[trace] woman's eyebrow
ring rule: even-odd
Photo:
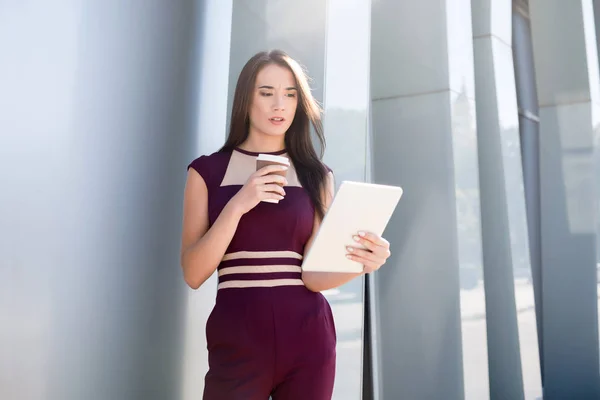
[[[263,85],[258,88],[260,89],[268,89],[273,90],[274,88],[273,86],[267,85]],[[288,87],[284,90],[297,90],[297,88],[295,87]]]

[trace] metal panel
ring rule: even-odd
[[[94,400],[117,399],[178,399],[181,387],[184,286],[178,264],[182,197],[186,165],[194,139],[193,112],[189,107],[191,67],[189,56],[197,5],[192,1],[136,2],[70,0],[59,2],[0,2],[0,52],[5,56],[0,64],[0,154],[0,204],[0,399]]]
[[[598,339],[598,312],[596,258],[597,230],[595,220],[597,201],[594,154],[596,150],[594,129],[597,112],[597,76],[590,80],[590,65],[597,65],[598,61],[595,52],[589,52],[590,47],[595,48],[596,43],[588,33],[592,19],[590,1],[567,3],[557,0],[529,0],[536,78],[540,107],[540,182],[541,222],[544,395],[550,398],[600,398]],[[555,27],[557,17],[561,20],[562,29],[558,32]]]
[[[493,2],[496,8],[502,7],[504,11],[495,15],[488,13],[474,13],[473,18],[495,20],[497,24],[489,24],[492,29],[475,39],[475,53],[478,135],[485,281],[489,355],[490,395],[491,399],[538,399],[542,393],[539,355],[537,343],[536,314],[529,253],[527,221],[519,136],[517,97],[511,39],[502,38],[497,35],[494,26],[504,25],[504,30],[512,25],[511,1]],[[492,10],[488,0],[476,0],[480,9]],[[480,3],[489,3],[488,7],[482,7]]]

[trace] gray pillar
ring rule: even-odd
[[[518,113],[512,50],[512,1],[473,0],[475,75],[476,89],[483,248],[489,361],[490,399],[537,399],[542,395],[537,341],[536,314],[529,256],[528,237],[520,146]]]
[[[194,53],[194,79],[190,84],[190,89],[194,94],[192,103],[194,119],[195,142],[188,160],[203,154],[210,154],[218,150],[225,141],[227,126],[227,108],[232,12],[233,0],[204,0],[204,6],[196,9],[196,18],[200,23],[196,24]],[[206,323],[214,305],[217,291],[217,275],[215,272],[198,290],[187,289],[187,304],[185,308],[184,343],[184,350],[181,400],[197,400],[204,391],[204,378],[208,370],[208,355],[206,339]]]
[[[344,180],[355,181],[367,181],[369,172],[368,157],[367,115],[370,105],[370,69],[371,0],[327,0],[327,6],[324,60],[325,64],[323,85],[324,129],[327,140],[327,145],[324,159],[327,165],[334,170],[336,187]],[[363,360],[364,334],[364,291],[365,279],[361,277],[353,280],[341,287],[324,293],[332,307],[336,324],[338,336],[336,381],[334,392],[334,400],[362,400],[363,364],[372,360]],[[348,82],[352,82],[350,91]]]
[[[542,294],[541,233],[540,217],[541,213],[539,159],[539,112],[533,55],[533,49],[529,16],[529,8],[524,0],[520,0],[513,8],[513,52],[515,77],[517,92],[517,102],[519,109],[519,124],[523,178],[526,205],[531,271],[531,277],[533,282],[538,339],[538,347],[540,370],[543,385],[543,331]]]
[[[598,66],[592,1],[566,2],[559,0],[529,0],[537,86],[540,110],[541,240],[542,257],[544,397],[550,399],[575,398],[600,398],[598,331],[596,228],[597,202],[594,157],[599,107]]]
[[[470,1],[444,2],[430,0],[415,2],[382,0],[373,2],[372,51],[372,121],[374,140],[374,182],[399,185],[405,189],[405,194],[386,232],[392,246],[393,255],[386,266],[375,274],[375,292],[378,302],[378,327],[377,350],[380,356],[382,399],[484,399],[488,397],[488,381],[484,294],[481,279],[481,246],[475,117],[471,14]]]
[[[181,210],[186,161],[190,158],[194,138],[190,91],[192,71],[189,56],[195,18],[195,2],[64,1],[60,4],[38,1],[26,3],[0,2],[0,52],[3,56],[0,65],[0,154],[0,341],[0,398],[64,400],[178,399],[181,387],[184,287],[179,265]]]

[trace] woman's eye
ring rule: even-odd
[[[296,97],[296,94],[295,93],[291,93],[287,95],[288,97],[292,98]]]
[[[260,95],[263,96],[267,97],[268,96],[272,96],[272,93],[264,92],[260,92]]]

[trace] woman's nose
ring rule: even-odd
[[[282,97],[280,96],[274,96],[275,98],[274,106],[274,110],[281,111],[283,111],[285,106],[284,107],[284,102]]]

